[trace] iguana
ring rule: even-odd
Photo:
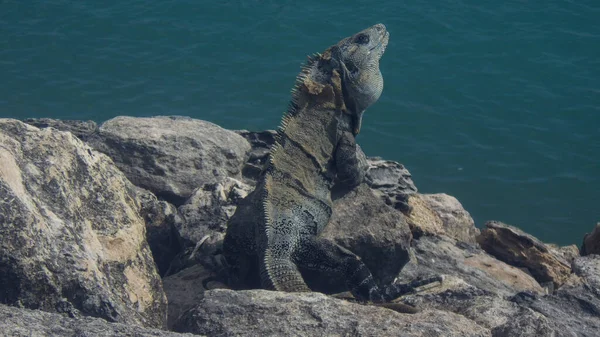
[[[300,272],[299,267],[322,271],[333,271],[342,274],[353,296],[362,301],[382,302],[390,300],[425,282],[407,285],[392,285],[382,288],[378,287],[370,271],[357,255],[334,243],[319,238],[319,234],[328,223],[332,212],[331,188],[335,183],[353,187],[361,183],[366,173],[367,165],[365,156],[354,140],[361,128],[361,120],[365,110],[379,99],[383,89],[383,80],[378,64],[388,44],[389,34],[383,24],[377,24],[339,42],[323,52],[310,57],[298,76],[287,113],[283,116],[276,140],[269,153],[269,161],[254,191],[243,200],[229,222],[223,245],[223,254],[230,269],[230,287],[260,287],[268,289],[293,292],[310,291]],[[259,279],[261,284],[251,282]]]

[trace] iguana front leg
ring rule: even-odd
[[[342,184],[350,188],[357,186],[364,180],[368,167],[368,163],[365,155],[358,144],[356,144],[354,135],[350,132],[344,131],[339,139],[335,155],[335,159],[337,171],[337,183]]]

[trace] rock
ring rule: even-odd
[[[478,242],[483,249],[500,260],[517,267],[526,268],[536,280],[542,284],[551,282],[555,287],[559,287],[568,279],[571,272],[570,264],[564,258],[561,253],[557,252],[534,237],[514,227],[495,221],[488,221],[485,228],[477,238]]]
[[[446,235],[460,241],[471,243],[475,243],[477,235],[481,232],[475,226],[472,218],[457,199],[452,196],[441,193],[439,194],[415,194],[410,196],[408,203],[412,209],[408,217],[408,222],[414,235],[417,237],[424,234]]]
[[[581,253],[582,256],[592,254],[596,254],[600,255],[600,222],[595,227],[591,233],[587,233],[584,237]]]
[[[179,211],[185,220],[177,225],[177,229],[184,246],[194,245],[206,235],[214,235],[217,233],[224,233],[229,219],[235,211],[237,204],[254,188],[238,180],[231,178],[226,178],[222,181],[217,183],[207,184],[195,190],[191,197],[187,200],[185,204],[179,207]]]
[[[97,318],[85,317],[73,319],[59,314],[13,307],[0,304],[0,334],[4,336],[19,337],[40,337],[53,336],[92,337],[133,336],[158,337],[190,337],[198,335],[176,333],[155,329],[145,328],[130,324],[110,323],[102,319]]]
[[[205,290],[202,284],[203,281],[214,275],[210,271],[198,264],[181,271],[176,274],[168,276],[163,279],[163,287],[168,300],[168,312],[167,327],[171,329],[176,321],[183,312],[199,304],[203,298]]]
[[[558,336],[557,331],[551,328],[550,322],[545,316],[534,311],[528,308],[526,308],[514,315],[513,319],[506,320],[505,324],[492,328],[492,337],[553,337]]]
[[[490,336],[490,331],[459,315],[448,312],[428,310],[412,315],[399,313],[379,307],[357,304],[315,293],[288,293],[260,290],[241,291],[221,290],[209,290],[197,306],[183,314],[173,327],[175,331],[212,335],[233,336],[240,335],[263,336],[317,336],[321,335],[350,336]]]
[[[416,278],[428,275],[444,275],[458,278],[468,285],[481,289],[495,296],[511,296],[518,292],[526,291],[539,294],[544,294],[544,290],[533,277],[519,269],[497,260],[475,245],[464,243],[445,236],[423,236],[413,242],[415,260],[406,265],[398,277],[399,282],[408,282]]]
[[[208,122],[182,117],[163,117],[145,118],[117,117],[102,124],[99,131],[99,136],[88,142],[95,148],[111,157],[116,164],[135,185],[149,190],[161,199],[179,206],[187,200],[196,188],[212,183],[217,183],[228,177],[240,178],[242,167],[246,160],[246,155],[250,148],[249,143],[242,137],[235,133]]]
[[[50,128],[42,130],[15,120],[1,119],[0,125],[0,232],[0,303],[36,309],[67,313],[72,316],[86,315],[103,318],[109,321],[163,328],[166,322],[166,300],[145,236],[145,223],[139,213],[141,207],[134,187],[106,156],[93,150],[71,134]]]
[[[574,245],[565,246],[561,246],[557,248],[558,251],[566,261],[570,263],[572,261],[580,256],[580,252],[578,246],[573,244]]]
[[[363,184],[334,202],[333,214],[329,223],[321,234],[321,237],[337,243],[360,256],[373,273],[374,277],[382,284],[391,283],[409,259],[410,243],[412,239],[410,230],[403,214],[387,205],[373,194],[371,189],[365,184]]]
[[[478,325],[491,330],[493,336],[596,336],[600,322],[597,304],[588,291],[583,293],[579,287],[577,291],[559,289],[555,295],[537,295],[527,291],[517,293],[511,296],[499,296],[487,290],[467,284],[459,278],[451,276],[446,278],[440,288],[433,288],[423,292],[407,295],[402,298],[403,302],[428,310],[450,311],[465,317],[473,321]]]
[[[141,212],[146,224],[146,239],[152,252],[152,255],[156,264],[160,275],[164,276],[175,258],[183,249],[180,237],[177,229],[183,226],[183,220],[175,206],[165,201],[158,200],[155,195],[148,191],[137,187],[138,193],[138,198],[141,202]]]
[[[35,126],[39,128],[46,128],[51,127],[61,131],[65,131],[70,132],[81,140],[86,141],[91,137],[95,135],[98,131],[98,127],[95,122],[90,120],[86,121],[78,120],[64,120],[45,118],[29,118],[22,121],[28,124]]]
[[[405,213],[410,210],[408,203],[408,197],[416,193],[417,189],[413,182],[411,174],[403,165],[396,162],[384,160],[377,157],[368,158],[369,168],[366,175],[366,182],[385,203]]]
[[[522,308],[529,308],[547,318],[547,325],[556,333],[552,336],[597,336],[600,329],[600,309],[598,299],[580,286],[574,287],[565,287],[563,286],[554,294],[542,296],[533,296],[527,293],[519,293],[509,299],[512,302],[516,303]],[[512,316],[510,320],[518,320],[518,316]]]
[[[433,288],[427,291],[415,294],[410,294],[403,297],[401,301],[422,309],[446,311],[455,313],[474,321],[480,326],[490,329],[506,324],[512,316],[517,315],[521,310],[517,304],[512,303],[497,295],[485,290],[469,284],[454,276],[450,276],[444,280],[441,287],[437,288]]]
[[[572,267],[574,273],[578,276],[582,278],[586,285],[590,287],[595,294],[600,297],[600,255],[593,254],[583,257],[576,258],[573,262]]]

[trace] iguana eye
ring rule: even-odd
[[[361,34],[356,37],[355,42],[359,44],[368,44],[369,42],[369,36],[364,34]]]

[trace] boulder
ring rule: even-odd
[[[462,279],[450,275],[444,280],[442,287],[434,288],[414,294],[407,295],[402,298],[402,302],[427,310],[436,310],[455,313],[473,321],[480,326],[491,330],[493,336],[596,336],[600,325],[600,313],[597,300],[590,291],[586,291],[581,287],[575,287],[567,289],[563,286],[554,294],[540,295],[527,291],[519,292],[510,296],[499,296],[488,290],[465,283]]]
[[[550,283],[556,288],[565,283],[571,273],[570,263],[566,261],[562,254],[539,240],[515,227],[511,226],[495,221],[488,221],[485,228],[478,237],[477,240],[481,247],[490,254],[503,261],[511,265],[522,268],[526,268],[537,281],[542,284]]]
[[[3,336],[20,337],[44,337],[48,336],[97,337],[130,336],[159,337],[190,337],[198,335],[176,333],[157,329],[145,328],[135,325],[130,324],[110,323],[102,319],[89,317],[73,318],[69,318],[59,314],[21,308],[12,307],[0,304],[0,331]]]
[[[230,178],[226,178],[217,183],[206,184],[200,188],[196,189],[186,203],[179,207],[178,209],[184,220],[177,225],[177,230],[181,238],[183,246],[193,246],[206,235],[214,235],[218,233],[224,233],[226,229],[228,221],[235,211],[237,205],[249,192],[253,190],[253,187],[236,179]]]
[[[158,200],[156,196],[150,192],[141,188],[135,188],[138,190],[137,194],[141,204],[141,208],[140,213],[145,221],[146,225],[146,239],[152,252],[153,257],[158,269],[160,275],[164,276],[167,272],[172,262],[181,252],[184,249],[178,232],[178,228],[182,227],[184,221],[175,206],[163,200]]]
[[[449,312],[434,310],[427,310],[413,315],[401,314],[391,310],[374,306],[357,304],[316,293],[288,293],[260,290],[241,291],[221,290],[209,290],[198,305],[184,313],[175,324],[174,331],[189,332],[198,334],[232,336],[240,335],[249,336],[366,336],[490,336],[490,331],[462,316]]]
[[[125,174],[133,184],[151,191],[159,198],[179,206],[188,199],[196,188],[212,183],[220,182],[226,177],[240,178],[250,145],[244,138],[232,131],[226,130],[209,122],[183,117],[167,117],[137,118],[121,116],[105,122],[100,127],[98,136],[88,141],[97,150],[108,155]]]
[[[171,329],[176,321],[182,313],[199,304],[203,298],[205,290],[202,283],[210,277],[214,276],[212,271],[205,269],[202,265],[198,264],[180,271],[173,275],[166,276],[163,280],[163,287],[168,300],[168,312],[167,327]]]
[[[166,322],[166,299],[145,236],[146,232],[144,219],[140,215],[141,206],[135,188],[106,156],[93,150],[71,134],[50,128],[41,130],[16,120],[2,119],[0,123],[0,223],[0,303],[57,312],[63,312],[73,316],[85,315],[103,318],[109,321],[163,328]]]
[[[600,255],[600,222],[595,227],[591,233],[587,233],[584,237],[583,243],[581,251],[581,255],[597,254]]]
[[[560,335],[566,331],[557,331],[553,329],[547,317],[529,308],[525,308],[518,311],[511,319],[507,319],[505,323],[497,326],[492,329],[492,337],[551,337],[562,336]]]
[[[426,234],[446,235],[460,241],[471,243],[475,243],[477,235],[481,232],[475,226],[472,218],[459,201],[455,197],[441,193],[439,194],[412,194],[408,200],[408,204],[411,208],[408,218],[408,222],[415,236]]]
[[[557,250],[567,262],[571,263],[576,258],[580,257],[580,252],[578,246],[574,244],[572,245],[564,246],[560,246],[556,248]]]
[[[90,120],[86,121],[78,120],[64,120],[45,118],[28,118],[22,122],[35,126],[39,128],[46,128],[51,127],[60,131],[65,131],[70,132],[81,140],[86,141],[98,133],[98,126],[95,122]]]
[[[594,254],[583,257],[576,258],[573,262],[572,267],[575,274],[581,278],[584,284],[591,288],[592,292],[600,297],[600,255]]]
[[[597,336],[600,329],[600,303],[597,296],[595,296],[587,289],[584,286],[579,285],[575,286],[564,286],[560,288],[553,294],[539,296],[524,292],[516,294],[507,300],[517,304],[522,308],[528,308],[539,314],[543,315],[547,320],[547,324],[554,332],[554,336],[585,336],[590,337]],[[520,316],[512,316],[509,320],[518,320]],[[537,323],[532,321],[531,326]]]
[[[435,236],[427,235],[413,241],[415,259],[405,266],[398,278],[398,282],[408,282],[416,278],[431,275],[443,275],[450,276],[460,279],[463,283],[483,290],[495,296],[511,296],[518,292],[526,291],[542,295],[545,291],[532,276],[518,268],[509,265],[494,258],[481,249],[477,245],[464,243],[445,236]]]
[[[409,261],[410,245],[412,238],[410,230],[403,214],[399,211],[387,205],[374,195],[372,191],[366,184],[363,184],[334,201],[333,214],[329,223],[321,234],[321,237],[332,241],[359,255],[372,272],[374,276],[380,283],[385,284],[392,282],[405,264]]]
[[[401,164],[393,161],[383,160],[378,157],[373,157],[368,159],[369,167],[364,181],[373,189],[374,194],[378,196],[388,205],[405,213],[411,210],[408,202],[409,196],[417,193],[417,188],[412,180],[412,176],[408,170]]]

